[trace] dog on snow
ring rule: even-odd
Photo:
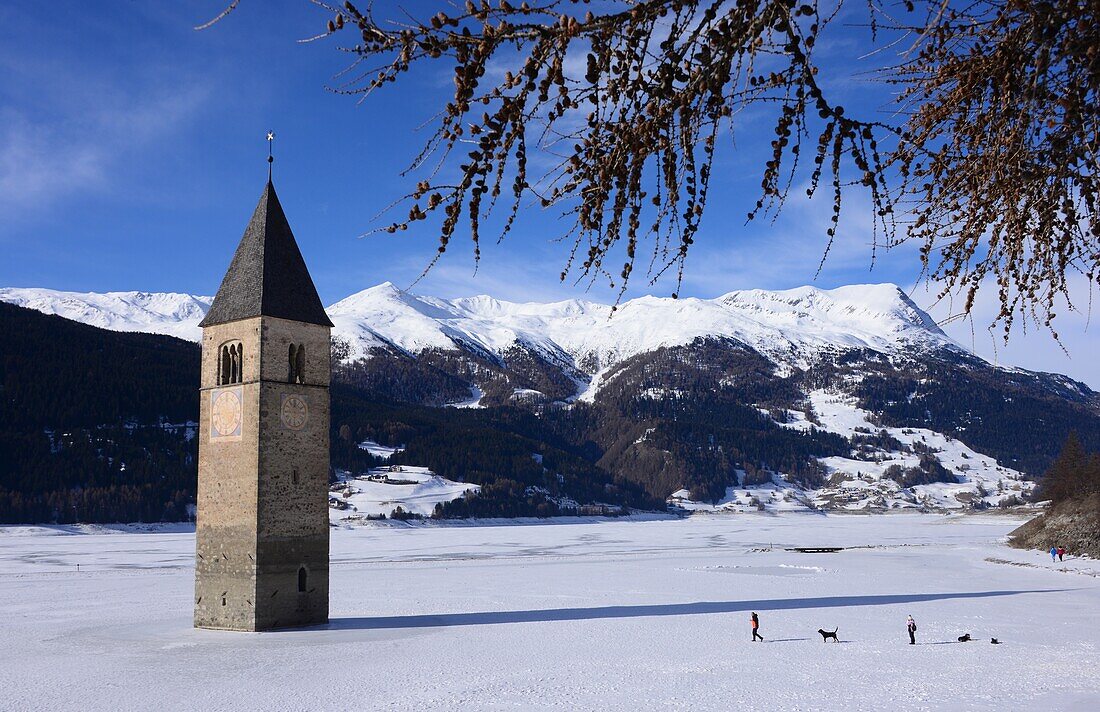
[[[838,627],[831,632],[819,628],[818,633],[823,637],[823,642],[827,642],[830,638],[839,643],[839,640],[837,636]]]

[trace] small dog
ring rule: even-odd
[[[840,643],[837,634],[838,628],[831,632],[819,628],[818,632],[823,638],[823,642],[827,642],[831,638],[836,642]]]
[[[968,642],[972,639],[969,633],[963,635],[958,637],[958,642]]]
[[[1000,642],[999,640],[995,638],[991,638],[991,643],[994,644],[1000,644]]]

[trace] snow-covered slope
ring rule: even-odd
[[[827,471],[826,483],[819,488],[807,490],[789,481],[781,473],[774,473],[772,482],[761,485],[729,487],[721,500],[713,504],[693,500],[687,488],[676,491],[667,500],[670,506],[687,511],[721,512],[830,510],[837,511],[873,511],[907,509],[927,511],[982,509],[1019,504],[1029,498],[1035,486],[1023,473],[998,462],[996,458],[976,451],[955,438],[926,428],[894,428],[874,425],[872,414],[859,408],[852,397],[839,393],[817,390],[808,394],[808,401],[818,422],[810,423],[805,412],[788,411],[788,420],[781,427],[797,430],[817,429],[841,435],[856,442],[861,435],[879,435],[881,440],[896,440],[895,447],[865,446],[858,456],[854,450],[848,457],[834,456],[818,459]],[[928,483],[904,486],[888,475],[892,467],[915,468],[921,463],[921,453],[931,455],[953,475],[956,481]]]
[[[198,324],[212,303],[212,297],[172,293],[126,292],[88,293],[69,292],[38,288],[0,288],[0,301],[11,303],[48,314],[54,314],[79,322],[116,331],[158,333],[198,342],[201,334]]]
[[[431,516],[437,504],[448,502],[462,496],[469,491],[476,493],[481,489],[478,485],[451,481],[435,474],[425,467],[393,465],[374,468],[364,475],[355,476],[345,472],[338,472],[339,481],[329,488],[330,519],[333,525],[351,525],[390,515],[398,508],[407,513],[427,517]]]
[[[347,297],[327,308],[337,334],[350,342],[352,358],[366,356],[373,347],[391,347],[413,354],[429,349],[466,348],[497,358],[517,346],[594,375],[625,359],[663,347],[688,344],[698,337],[727,338],[746,344],[783,365],[806,366],[825,350],[865,348],[886,353],[913,347],[955,347],[952,341],[895,284],[855,285],[826,290],[809,287],[773,292],[762,290],[734,291],[714,299],[643,297],[625,302],[612,314],[612,306],[579,299],[548,303],[514,303],[483,296],[447,300],[414,295],[387,282]],[[105,294],[60,292],[46,289],[0,289],[0,300],[114,330],[163,333],[198,340],[198,325],[212,298],[171,293],[115,292]]]
[[[1023,475],[1043,473],[1064,437],[1067,422],[1098,433],[1100,397],[1066,378],[995,368],[959,348],[895,284],[859,285],[827,290],[807,287],[777,292],[754,290],[731,292],[715,299],[642,297],[613,307],[580,299],[549,303],[513,303],[482,296],[450,300],[413,295],[386,282],[341,300],[326,310],[351,351],[338,376],[380,399],[419,405],[522,406],[539,415],[544,404],[594,400],[594,408],[573,408],[578,443],[599,442],[598,466],[686,509],[947,509],[1007,505],[1025,497],[1031,488]],[[0,289],[0,299],[106,328],[194,337],[211,298],[141,293],[80,294],[37,289]],[[436,503],[457,498],[473,486],[442,480],[425,471],[412,478],[347,477],[333,493],[340,520],[389,513],[399,504],[407,511],[429,515]],[[389,454],[374,442],[361,446],[379,457]],[[424,425],[417,421],[403,424],[415,436]],[[692,503],[691,494],[714,502]]]
[[[662,347],[687,344],[699,337],[729,338],[744,343],[782,363],[804,366],[825,349],[861,347],[889,353],[905,346],[951,347],[954,343],[895,284],[857,285],[828,290],[806,287],[777,292],[757,290],[731,292],[715,299],[642,297],[623,303],[613,315],[611,305],[579,300],[545,303],[511,303],[483,296],[450,300],[414,296],[386,283],[341,300],[328,309],[340,334],[348,338],[357,354],[384,343],[414,353],[430,348],[472,347],[497,355],[518,344],[557,359],[566,355],[580,368],[594,374],[624,359]]]

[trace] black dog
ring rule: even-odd
[[[835,642],[839,642],[837,635],[838,628],[831,632],[819,628],[818,633],[822,635],[823,639],[823,642],[827,642],[831,637]]]
[[[958,637],[958,642],[968,642],[972,639],[969,633],[963,635]]]
[[[1000,644],[1000,642],[999,640],[995,638],[991,638],[991,643],[994,644]]]

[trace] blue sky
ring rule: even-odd
[[[412,185],[399,175],[427,137],[422,125],[446,97],[450,82],[446,65],[418,73],[363,102],[327,89],[348,60],[330,42],[300,43],[296,40],[321,31],[327,15],[304,0],[243,0],[239,9],[212,29],[196,33],[191,27],[217,14],[225,0],[181,2],[55,2],[46,13],[32,4],[0,0],[0,250],[0,286],[36,286],[79,291],[142,290],[211,294],[216,288],[266,179],[266,129],[276,131],[275,184],[325,304],[386,280],[407,288],[434,254],[437,238],[430,225],[398,235],[359,236],[382,223],[374,217]],[[826,241],[827,200],[792,203],[777,222],[745,225],[744,215],[754,202],[771,126],[746,119],[735,130],[736,152],[728,145],[719,153],[710,204],[688,265],[682,296],[712,297],[736,289],[897,282],[923,307],[932,307],[934,293],[919,284],[915,249],[905,248],[879,256],[872,271],[866,203],[853,194],[826,267],[814,278]],[[568,246],[552,241],[565,227],[557,215],[532,206],[524,210],[514,233],[501,245],[486,243],[478,272],[462,239],[413,291],[448,297],[484,293],[509,300],[542,300],[581,297],[610,301],[616,292],[599,282],[590,289],[557,280]],[[954,337],[986,357],[1031,368],[1064,372],[1100,388],[1100,374],[1088,357],[1100,343],[1085,314],[1065,314],[1058,319],[1069,357],[1041,329],[1017,333],[1006,348],[984,330],[992,311],[991,294],[980,302],[976,321],[945,326]],[[880,110],[876,86],[847,74],[865,68],[866,39],[859,30],[841,28],[823,49],[832,65],[846,69],[831,87],[848,104],[866,111]],[[652,285],[638,277],[626,296],[675,292],[672,279]],[[412,12],[438,5],[433,0],[400,3]],[[398,3],[375,2],[376,17]],[[951,313],[948,304],[931,309],[938,319]]]

